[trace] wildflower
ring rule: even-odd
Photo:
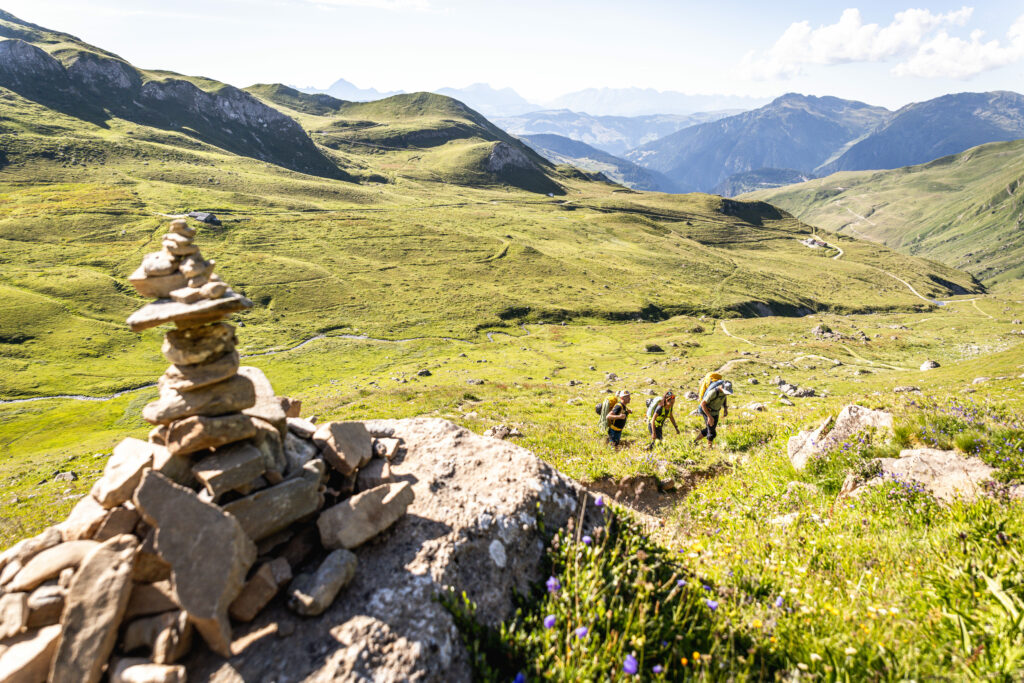
[[[562,587],[558,578],[551,576],[546,582],[546,586],[549,593],[555,593],[559,591]]]
[[[807,664],[801,662],[797,664],[798,669],[804,671],[808,670],[808,668]]]
[[[684,667],[688,665],[688,660],[686,657],[682,657],[680,661],[682,665]]]
[[[762,621],[759,619],[754,619],[751,623],[752,628],[759,629],[762,627]]]
[[[783,607],[784,603],[784,598],[781,596],[779,596],[774,603],[776,608],[780,608]]]
[[[588,546],[592,544],[592,540],[591,536],[587,535],[583,535],[581,539],[584,544]]]
[[[708,585],[703,585],[703,589],[708,592],[712,591],[712,588]]]
[[[821,656],[815,653],[810,654],[810,658],[812,662],[816,661],[820,661],[822,659]]]
[[[513,683],[526,683],[526,679],[525,674],[521,673],[523,672],[518,672],[515,678],[514,679]]]
[[[707,606],[714,612],[717,608],[719,603],[717,601],[709,599],[705,601]]]
[[[635,675],[638,673],[639,667],[637,659],[631,654],[626,656],[623,665],[623,672],[629,675]]]
[[[602,507],[604,504],[603,496],[598,495],[596,499],[595,498],[594,505],[597,507]]]
[[[585,626],[581,626],[576,628],[574,632],[577,638],[577,639],[581,639],[587,636],[589,632],[589,628]]]
[[[678,587],[682,587],[686,585],[687,582],[685,580],[681,579],[680,579],[678,580],[677,581],[677,585]]]
[[[695,663],[700,661],[700,657],[701,657],[700,653],[696,651],[695,650],[692,654],[692,659],[693,659]]]
[[[552,615],[547,615],[543,621],[543,624],[546,629],[550,629],[554,627],[557,621],[555,615],[551,614]]]
[[[857,652],[856,648],[852,647],[847,647],[844,651],[845,655],[851,656],[857,653]]]
[[[655,674],[661,674],[664,670],[662,666],[660,665],[656,665],[652,667],[652,672]]]

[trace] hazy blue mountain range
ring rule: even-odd
[[[715,120],[738,113],[734,110],[695,113],[690,115],[598,116],[561,109],[529,112],[518,116],[496,117],[492,121],[514,135],[554,134],[581,141],[612,154],[621,156],[631,149],[660,138],[692,125]]]
[[[683,191],[711,191],[722,181],[734,174],[769,168],[811,171],[831,157],[835,151],[852,139],[860,137],[887,119],[891,112],[883,108],[833,97],[814,97],[790,93],[778,98],[764,107],[715,121],[686,128],[633,150],[626,155],[629,160],[666,175]]]
[[[730,109],[750,109],[767,103],[769,98],[721,95],[694,95],[673,91],[660,91],[650,88],[590,88],[563,95],[545,103],[545,109],[566,109],[598,116],[637,116],[657,114],[683,114]]]
[[[373,88],[360,88],[345,79],[339,79],[326,89],[319,89],[312,87],[295,87],[299,91],[310,94],[326,94],[341,100],[359,102],[373,101],[404,93],[404,91],[391,91],[383,92]]]
[[[433,91],[457,99],[477,111],[490,118],[515,115],[539,109],[538,105],[529,102],[510,87],[496,89],[485,83],[478,83],[462,88],[454,88],[446,87]]]
[[[633,189],[663,192],[674,192],[674,187],[670,180],[660,174],[582,142],[563,136],[551,134],[537,134],[518,137],[541,155],[556,164],[569,164],[588,171],[601,173],[612,180]]]
[[[890,169],[923,163],[945,156],[958,153],[981,144],[1024,138],[1024,95],[1006,91],[982,93],[961,93],[947,95],[923,102],[910,104],[900,109],[867,136],[853,144],[834,160],[818,169],[818,176],[844,170]]]

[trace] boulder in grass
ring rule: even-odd
[[[940,367],[939,363],[933,360],[926,360],[921,364],[920,369],[921,371],[925,371],[933,369]]]
[[[870,409],[853,403],[844,407],[834,421],[830,416],[822,421],[817,428],[801,432],[789,439],[788,446],[788,454],[793,467],[798,470],[804,469],[811,458],[825,453],[834,448],[840,447],[842,443],[853,437],[859,432],[866,429],[875,429],[891,431],[893,426],[893,416],[888,412]]]
[[[979,458],[972,456],[965,456],[955,451],[947,451],[931,448],[903,449],[898,458],[880,458],[875,460],[879,468],[879,475],[865,482],[852,475],[847,477],[840,493],[842,497],[859,495],[867,486],[878,485],[888,481],[893,481],[928,492],[941,502],[949,504],[956,500],[972,501],[984,492],[984,484],[991,481],[995,470]]]

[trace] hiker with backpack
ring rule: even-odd
[[[727,398],[734,393],[731,381],[722,379],[718,374],[719,379],[710,382],[700,397],[699,411],[704,420],[705,427],[700,429],[694,440],[695,444],[706,438],[709,446],[713,446],[713,442],[716,437],[720,411],[723,417],[727,417],[728,413]]]
[[[675,396],[673,390],[667,390],[663,397],[654,397],[648,402],[647,419],[649,433],[652,440],[647,446],[647,450],[651,450],[656,442],[662,440],[663,427],[666,420],[670,420],[678,435],[680,431],[674,419],[673,410]]]
[[[595,407],[601,418],[600,422],[602,430],[607,434],[607,443],[616,448],[619,448],[622,432],[631,413],[628,407],[631,399],[630,391],[623,390],[605,400]]]

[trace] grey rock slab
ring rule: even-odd
[[[185,610],[211,649],[224,657],[230,656],[231,629],[228,620],[228,607],[242,589],[247,571],[256,559],[256,548],[235,517],[212,504],[203,502],[190,490],[175,484],[158,473],[148,471],[135,494],[135,505],[147,522],[156,529],[155,549],[171,566],[171,582],[177,603]]]
[[[239,353],[235,350],[230,350],[219,357],[196,364],[171,364],[157,382],[161,390],[165,389],[182,392],[187,392],[219,383],[231,378],[237,373],[240,363]]]
[[[62,626],[55,624],[22,634],[4,643],[6,649],[0,650],[0,675],[4,676],[3,683],[43,683],[47,678],[56,650]]]
[[[67,518],[57,525],[65,541],[82,540],[87,540],[92,538],[100,527],[108,514],[108,510],[101,505],[92,495],[86,495],[81,498],[72,509]]]
[[[0,568],[5,574],[8,566],[13,562],[18,562],[19,568],[37,554],[62,542],[62,536],[58,527],[52,526],[34,536],[20,541],[1,553],[0,554]],[[7,582],[0,580],[0,587]],[[8,579],[14,577],[13,572]]]
[[[313,461],[308,464],[301,477],[288,480],[226,504],[222,508],[235,517],[241,526],[253,541],[258,541],[284,529],[292,523],[316,512],[322,504],[321,486],[324,468],[322,461]]]
[[[178,303],[190,304],[205,298],[199,288],[194,288],[186,286],[170,292],[169,298]]]
[[[162,580],[151,583],[134,583],[130,595],[124,618],[128,619],[175,610],[180,607],[169,580]]]
[[[366,491],[380,486],[387,483],[392,482],[391,471],[388,461],[382,458],[374,458],[364,467],[358,471],[357,476],[356,488],[360,491]]]
[[[279,483],[283,478],[288,465],[283,443],[282,432],[272,424],[258,417],[249,416],[256,431],[250,442],[262,453],[266,468],[265,478],[272,483]]]
[[[876,485],[889,481],[898,481],[921,486],[941,502],[949,504],[956,500],[972,501],[984,493],[984,484],[991,481],[996,470],[977,457],[963,455],[955,451],[947,451],[931,448],[903,449],[898,458],[880,458],[875,460],[880,468],[880,476],[868,481],[865,485]],[[844,484],[841,496],[857,495],[863,490],[861,482],[849,477]]]
[[[145,268],[141,266],[127,278],[140,296],[148,298],[161,299],[169,297],[172,291],[185,287],[187,280],[182,273],[175,271],[165,275],[147,275]]]
[[[289,587],[288,592],[289,596],[288,605],[291,610],[303,616],[318,616],[330,607],[340,590],[354,579],[358,565],[358,560],[355,554],[345,549],[337,549],[327,555],[315,572],[296,576]]]
[[[176,610],[138,619],[133,621],[125,628],[122,643],[124,651],[129,652],[141,648],[148,650],[152,661],[159,664],[171,664],[178,660],[191,649],[193,628],[186,611]]]
[[[115,646],[119,628],[131,591],[131,568],[138,541],[134,536],[126,534],[111,539],[99,545],[84,558],[69,587],[62,622],[62,630],[50,676],[51,683],[96,683],[101,679],[104,668]]]
[[[28,597],[26,603],[28,611],[27,628],[34,629],[58,623],[63,611],[67,591],[56,583],[48,582],[35,589]]]
[[[214,324],[167,331],[162,347],[163,356],[172,364],[189,365],[200,364],[217,358],[234,349],[237,343],[234,327],[226,323]]]
[[[0,641],[17,635],[27,626],[29,617],[28,594],[22,592],[0,594]]]
[[[385,438],[373,438],[373,451],[376,456],[390,460],[396,455],[401,444],[401,439],[383,437]]]
[[[171,322],[186,322],[198,324],[217,321],[232,313],[251,308],[253,303],[245,297],[229,290],[228,294],[221,298],[213,300],[205,300],[190,304],[181,304],[169,299],[161,299],[147,305],[132,314],[127,320],[130,330],[137,332]]]
[[[273,600],[251,624],[236,626],[240,639],[272,623],[293,622],[295,632],[288,638],[263,638],[227,663],[197,647],[183,660],[194,680],[231,681],[273,678],[280,682],[306,680],[375,680],[441,682],[472,680],[471,661],[450,613],[435,600],[447,585],[478,604],[477,619],[494,627],[514,614],[515,593],[526,594],[542,579],[545,534],[536,526],[537,514],[542,515],[547,534],[563,527],[578,514],[577,502],[584,493],[580,487],[525,449],[510,442],[484,438],[443,419],[380,420],[380,427],[403,439],[405,453],[391,465],[396,480],[409,482],[415,493],[414,502],[388,532],[387,543],[367,543],[355,550],[360,568],[344,592],[321,616],[295,619],[281,600]],[[489,550],[495,541],[505,549],[506,565],[498,568]],[[600,508],[590,505],[584,529],[590,529]],[[316,644],[316,649],[297,647],[298,643]],[[315,547],[310,538],[301,544]]]
[[[143,418],[152,424],[169,424],[174,421],[195,415],[216,416],[239,412],[254,405],[256,401],[255,388],[249,379],[240,375],[235,375],[224,381],[188,391],[178,391],[165,386],[160,391],[159,399],[143,407]]]
[[[105,541],[115,536],[126,533],[132,533],[140,520],[138,513],[132,508],[124,506],[119,506],[110,510],[93,536],[93,540],[100,541]]]
[[[122,658],[113,662],[111,668],[110,683],[187,683],[187,671],[185,667],[180,665],[159,664],[151,662],[143,658]]]
[[[358,547],[388,528],[402,516],[415,497],[412,487],[407,481],[391,484],[385,484],[355,495],[323,512],[317,520],[317,524],[322,544],[329,549]]]
[[[144,470],[152,466],[153,458],[153,445],[140,439],[126,438],[115,447],[105,466],[103,475],[93,486],[91,494],[104,508],[113,508],[129,500],[142,475]]]
[[[360,467],[369,462],[373,455],[371,438],[365,426],[358,422],[329,422],[319,426],[313,437],[313,441],[320,447],[324,459],[337,471],[345,476],[351,475]]]
[[[304,439],[312,439],[317,429],[317,425],[306,419],[298,417],[287,417],[287,423],[288,429],[297,436]]]
[[[275,596],[283,585],[287,584],[292,578],[291,568],[287,560],[281,556],[263,564],[246,583],[238,597],[233,601],[230,607],[230,614],[234,619],[244,622],[252,621],[257,615]]]
[[[214,417],[198,416],[191,416],[171,423],[167,432],[167,449],[172,456],[185,455],[209,448],[214,448],[255,436],[257,429],[251,418],[240,413]]]
[[[311,440],[297,436],[290,429],[284,439],[284,454],[287,465],[285,472],[287,478],[300,475],[305,464],[319,455],[319,450]]]
[[[274,393],[273,387],[263,372],[257,368],[249,366],[241,366],[238,370],[239,375],[245,377],[252,382],[255,392],[255,404],[243,410],[244,414],[261,419],[271,424],[279,431],[282,439],[287,431],[287,418],[279,399]]]
[[[171,254],[165,251],[147,253],[143,258],[141,268],[147,276],[164,276],[169,275],[176,271],[178,266],[178,260]]]
[[[232,444],[219,448],[213,454],[203,458],[193,465],[192,471],[197,480],[209,491],[213,498],[217,498],[221,495],[251,482],[264,473],[266,467],[263,455],[256,447],[247,441]]]
[[[815,430],[803,431],[789,439],[787,446],[789,458],[795,469],[800,470],[805,468],[810,458],[820,456],[841,445],[845,441],[850,439],[864,429],[875,429],[885,431],[891,431],[893,424],[893,415],[884,411],[873,410],[852,403],[843,408],[833,422],[831,417],[825,419]]]
[[[11,592],[32,590],[44,582],[58,577],[62,571],[68,568],[77,568],[85,557],[101,544],[90,540],[78,540],[64,543],[52,547],[38,554],[28,561],[5,589]]]

